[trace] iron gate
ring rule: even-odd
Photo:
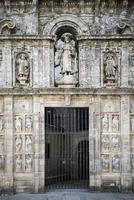
[[[89,141],[88,137],[89,131],[89,119],[88,108],[45,108],[45,189],[62,188],[87,188],[89,185]]]

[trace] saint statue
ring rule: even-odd
[[[105,64],[104,62],[105,68],[104,72],[105,74],[105,78],[108,83],[109,80],[113,80],[111,81],[115,82],[117,69],[117,65],[113,56],[113,54],[109,52],[106,57]]]
[[[64,76],[69,75],[73,75],[78,72],[77,65],[77,57],[76,46],[75,42],[73,38],[73,35],[69,33],[64,33],[61,37],[57,42],[55,46],[56,50],[55,55],[55,67],[61,66],[60,67],[60,73]]]
[[[25,53],[21,53],[17,55],[16,64],[16,78],[19,83],[23,85],[27,83],[28,82],[29,82],[30,66],[28,55]]]
[[[22,148],[22,139],[19,135],[19,137],[17,137],[15,141],[16,143],[16,152],[20,152]]]

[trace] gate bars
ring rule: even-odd
[[[89,184],[89,112],[88,108],[66,108],[62,107],[58,108],[58,107],[53,108],[48,106],[45,110],[45,189],[64,188],[88,188]]]

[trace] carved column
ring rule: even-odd
[[[7,192],[12,192],[13,188],[13,156],[13,98],[11,96],[7,96],[4,98],[4,102],[5,118],[5,148],[6,146],[5,151],[6,157],[5,168],[6,174],[5,172],[5,177],[4,186],[6,191],[7,189]]]
[[[121,127],[122,145],[122,163],[121,180],[121,184],[122,188],[121,188],[123,192],[127,191],[125,192],[131,191],[132,187],[132,178],[130,172],[130,137],[129,132],[130,134],[129,127],[129,97],[125,96],[121,98]]]
[[[99,99],[101,98],[95,98],[91,97],[89,101],[90,101],[89,108],[89,156],[90,164],[89,162],[90,176],[90,182],[89,184],[91,189],[96,190],[94,189],[99,189],[101,184],[100,177],[101,174],[100,173],[101,166],[100,159],[100,127],[99,123],[100,119],[100,103]]]

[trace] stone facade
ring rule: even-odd
[[[45,149],[44,107],[89,107],[89,167],[90,171],[89,188],[96,190],[100,190],[106,186],[110,187],[117,186],[119,190],[125,192],[134,191],[134,0],[93,0],[27,0],[1,0],[0,3],[0,192],[39,192],[44,191],[45,185]],[[60,63],[57,68],[55,65],[56,47],[60,52],[60,47],[65,48],[66,44],[71,45],[67,48],[75,47],[75,54],[77,70],[73,71],[69,70],[65,72],[60,73]],[[66,33],[70,33],[73,38],[70,43],[64,41],[59,47],[55,46],[57,41]],[[71,63],[75,63],[72,58]]]

